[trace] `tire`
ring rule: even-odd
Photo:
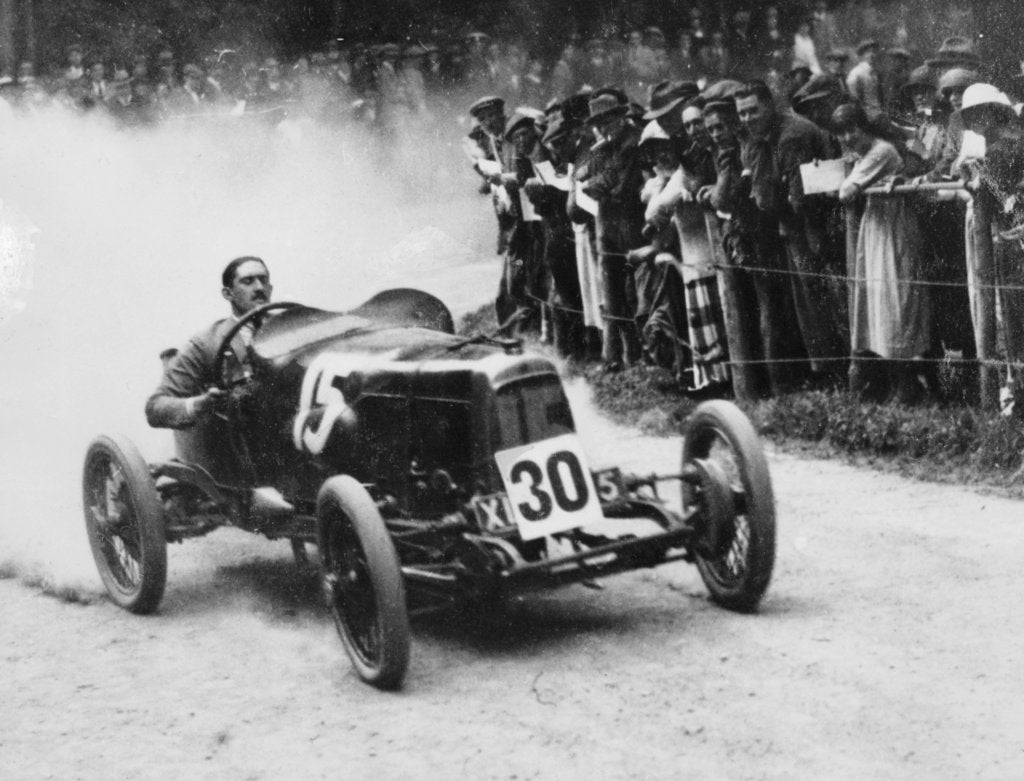
[[[86,526],[91,549],[102,580],[111,599],[122,608],[137,614],[148,614],[157,610],[164,593],[167,574],[166,536],[164,511],[146,462],[131,441],[122,436],[100,436],[92,442],[87,451],[83,473],[83,500]]]
[[[399,560],[390,536],[377,507],[364,487],[351,477],[343,475],[328,479],[321,488],[317,500],[318,534],[323,591],[342,642],[358,675],[363,681],[381,689],[396,689],[401,686],[408,666],[410,647],[410,632],[404,585]]]
[[[684,429],[683,470],[695,469],[704,476],[706,485],[683,481],[683,507],[689,508],[696,504],[702,507],[693,551],[698,569],[713,601],[726,608],[742,612],[755,611],[768,586],[774,565],[776,538],[775,504],[770,475],[760,440],[748,418],[732,403],[720,399],[699,404]]]

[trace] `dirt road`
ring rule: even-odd
[[[601,592],[576,587],[519,601],[495,627],[440,615],[415,621],[411,672],[401,694],[383,694],[357,682],[312,585],[294,570],[287,547],[228,530],[172,549],[168,593],[158,616],[135,618],[100,598],[94,581],[84,605],[63,602],[11,579],[0,581],[0,719],[0,777],[9,778],[551,778],[1018,778],[1024,776],[1024,619],[1020,551],[1024,549],[1024,505],[955,487],[912,483],[884,474],[772,453],[770,459],[779,502],[780,536],[775,578],[759,615],[734,615],[710,605],[694,568],[681,564],[609,579]],[[576,406],[591,451],[635,469],[664,469],[677,458],[677,442],[641,437],[600,420],[583,399]]]

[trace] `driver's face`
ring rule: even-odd
[[[231,287],[222,288],[222,294],[231,304],[233,312],[236,316],[240,316],[257,307],[270,302],[272,290],[268,271],[263,263],[253,260],[241,264],[235,271],[235,277]]]

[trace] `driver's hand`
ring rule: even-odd
[[[196,418],[204,418],[212,415],[221,408],[226,399],[227,395],[226,391],[216,387],[212,387],[203,394],[190,399],[190,406]]]

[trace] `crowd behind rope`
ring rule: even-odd
[[[571,91],[532,105],[484,95],[468,109],[477,122],[464,143],[497,214],[498,248],[505,261],[496,301],[497,319],[508,332],[535,330],[568,357],[601,361],[608,373],[642,362],[669,367],[683,390],[698,395],[728,394],[741,379],[744,397],[775,395],[806,387],[851,387],[873,398],[912,403],[943,397],[939,366],[954,359],[971,371],[988,324],[984,302],[996,294],[999,360],[1018,367],[1024,356],[1024,253],[1022,249],[1024,141],[1019,104],[1008,93],[982,80],[983,63],[968,38],[951,36],[916,69],[905,51],[888,52],[889,66],[882,70],[883,48],[869,39],[852,46],[857,64],[843,73],[841,51],[833,52],[836,69],[820,68],[811,37],[786,49],[790,69],[778,79],[776,53],[755,50],[720,72],[681,79],[668,60],[642,100],[636,99],[638,82],[611,82],[608,74],[587,72]],[[804,190],[820,161],[840,161],[833,185]],[[984,269],[979,247],[994,242],[994,269]]]

